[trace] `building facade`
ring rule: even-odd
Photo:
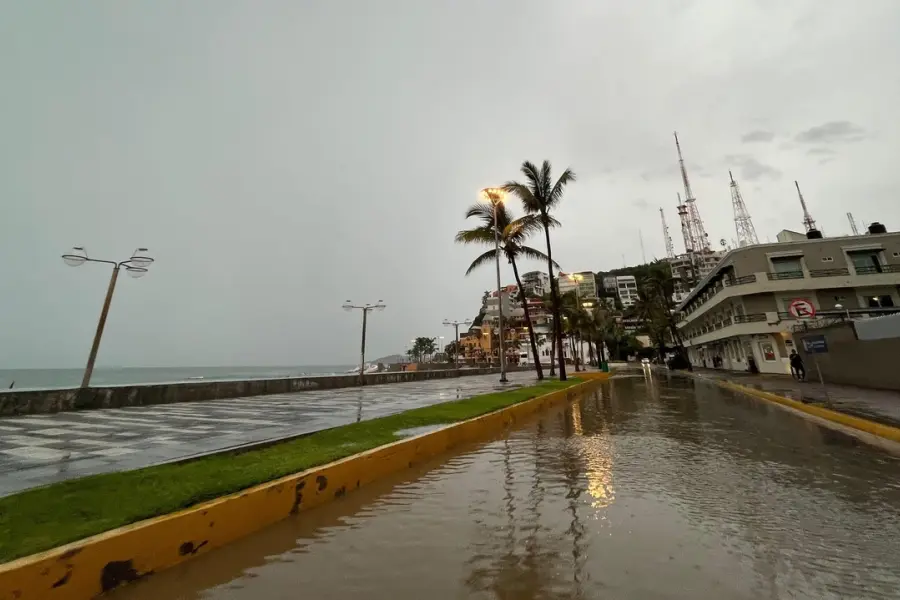
[[[542,271],[532,271],[521,275],[522,285],[527,296],[534,296],[541,297],[550,293],[550,280],[548,274]]]
[[[743,247],[729,251],[683,300],[676,309],[680,312],[679,329],[692,363],[702,366],[748,371],[753,365],[761,372],[790,373],[788,357],[793,346],[792,334],[796,329],[815,327],[823,321],[889,313],[900,309],[900,233],[883,233],[847,237],[810,239],[794,236],[780,236],[783,242]],[[816,315],[803,316],[803,310],[792,312],[792,307],[811,306]]]
[[[617,294],[623,308],[628,308],[634,306],[638,299],[638,294],[636,278],[632,275],[616,276]]]
[[[568,292],[576,292],[581,300],[597,298],[597,283],[595,274],[590,271],[575,273],[559,273],[558,284],[560,294],[564,294]]]

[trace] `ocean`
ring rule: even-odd
[[[147,368],[132,367],[120,368],[96,367],[92,373],[91,386],[107,386],[202,381],[265,379],[293,377],[308,375],[332,375],[343,374],[355,367],[351,365],[326,365],[319,366],[231,367],[169,367]],[[0,369],[0,392],[8,390],[13,383],[15,390],[70,388],[79,386],[84,373],[83,369]]]

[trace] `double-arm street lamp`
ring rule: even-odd
[[[454,348],[455,360],[454,362],[456,371],[459,369],[459,334],[458,330],[460,325],[469,325],[473,322],[471,320],[457,321],[451,321],[445,318],[442,325],[449,326],[453,326],[455,330],[455,344]]]
[[[77,267],[89,262],[104,263],[112,266],[112,272],[107,292],[101,312],[81,385],[82,389],[88,387],[91,377],[108,313],[120,269],[124,268],[130,277],[139,278],[146,274],[154,259],[149,256],[147,248],[137,248],[128,260],[118,262],[114,261],[89,258],[84,247],[76,246],[68,253],[61,256],[66,265],[73,267]]]
[[[498,210],[499,205],[503,203],[507,194],[502,188],[485,188],[481,191],[483,199],[490,203],[493,207],[495,251],[496,275],[497,283],[499,339],[500,367],[500,382],[504,383],[508,381],[506,375],[506,361],[504,347],[503,331],[504,323],[503,318],[500,270],[500,254],[499,243]]]
[[[378,300],[377,304],[354,305],[348,299],[342,307],[346,311],[361,310],[362,314],[362,330],[361,345],[360,368],[359,377],[360,385],[364,385],[365,365],[365,352],[366,336],[367,316],[370,311],[383,311],[386,307],[382,300]]]

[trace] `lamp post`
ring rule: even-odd
[[[500,352],[500,382],[505,383],[508,381],[506,375],[506,360],[504,348],[503,330],[504,324],[503,318],[500,270],[499,229],[498,224],[498,207],[505,199],[506,194],[504,190],[499,188],[486,188],[482,190],[482,197],[493,205],[494,226],[495,254],[498,303],[499,354]]]
[[[76,246],[68,253],[61,256],[66,266],[77,267],[89,262],[103,263],[113,266],[109,284],[95,334],[81,385],[81,389],[89,386],[91,377],[114,291],[120,269],[124,267],[131,277],[138,278],[146,274],[149,267],[155,260],[148,255],[147,248],[137,248],[129,259],[124,261],[113,261],[89,258],[84,247]]]
[[[355,309],[362,311],[362,328],[361,343],[360,366],[360,371],[359,375],[360,385],[364,385],[365,381],[364,377],[365,373],[365,352],[366,334],[367,316],[370,311],[383,311],[386,306],[381,299],[376,304],[354,305],[348,299],[342,307],[345,311],[349,312]]]
[[[467,319],[463,321],[451,321],[445,318],[442,325],[449,326],[453,326],[455,330],[455,352],[454,350],[455,358],[454,364],[455,366],[455,370],[459,370],[459,365],[458,361],[459,355],[459,335],[458,330],[460,325],[469,325],[473,322]]]

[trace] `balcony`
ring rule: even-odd
[[[900,272],[900,266],[896,265],[872,265],[870,266],[856,267],[855,271],[857,275],[867,275],[883,273],[896,273]]]
[[[726,279],[723,281],[724,285],[729,287],[754,283],[757,281],[756,274],[751,274],[749,275],[732,279]]]
[[[794,279],[802,279],[806,276],[802,270],[800,271],[772,272],[768,272],[767,276],[770,281],[774,281]]]
[[[810,276],[815,278],[822,277],[845,276],[850,276],[849,268],[844,268],[821,269],[815,270],[810,270]]]
[[[731,318],[735,324],[759,322],[763,322],[767,320],[767,317],[765,313],[753,313],[755,314],[737,315]]]

